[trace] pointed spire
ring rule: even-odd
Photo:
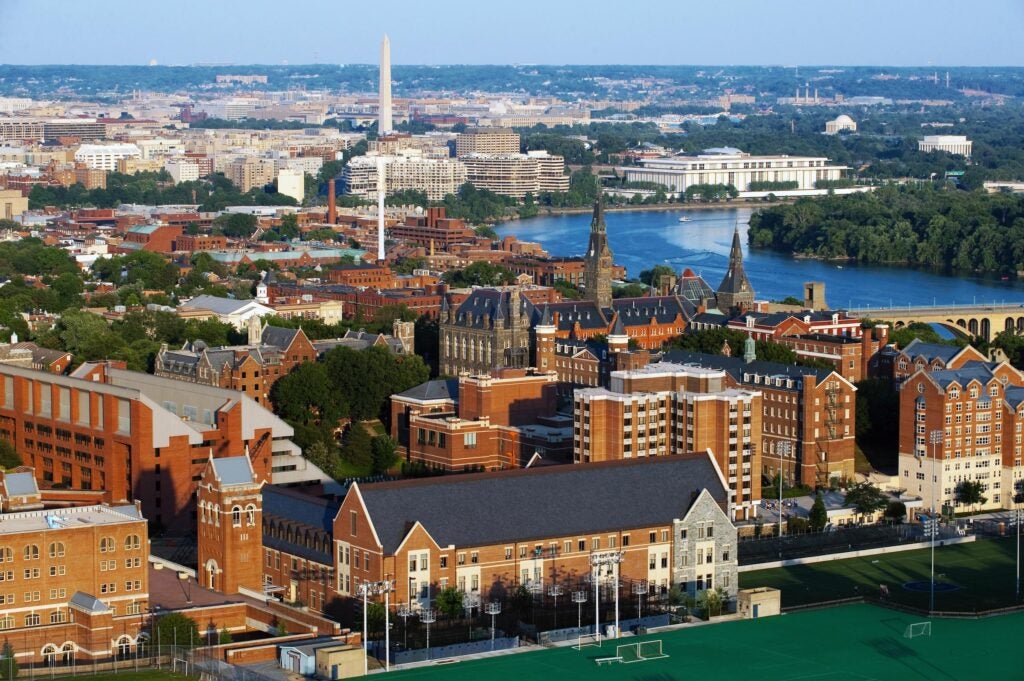
[[[616,319],[612,331],[611,335],[618,336],[627,336],[626,331],[620,315],[616,315]]]
[[[742,250],[738,222],[737,222],[734,229],[734,233],[729,257],[731,266],[738,263],[738,264],[742,265]]]
[[[594,206],[593,216],[591,226],[591,231],[606,232],[606,227],[604,217],[604,203],[603,192],[600,192]]]
[[[549,306],[545,303],[542,313],[542,317],[539,325],[546,326],[552,326],[553,322],[552,317]]]

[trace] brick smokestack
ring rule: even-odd
[[[332,225],[336,223],[336,196],[335,179],[331,178],[328,182],[328,207],[327,222]]]

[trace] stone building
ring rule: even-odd
[[[612,289],[611,282],[613,267],[613,255],[608,244],[604,214],[603,193],[595,204],[585,262],[584,286],[586,299],[595,302],[600,309],[610,308],[612,300]]]

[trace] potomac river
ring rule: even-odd
[[[822,281],[826,283],[826,299],[830,307],[854,310],[858,307],[941,305],[1001,302],[1024,302],[1024,282],[961,276],[955,277],[901,267],[885,267],[830,263],[816,260],[800,260],[769,250],[748,248],[746,234],[751,207],[694,210],[606,212],[607,233],[616,263],[626,266],[630,279],[657,264],[669,265],[677,272],[688,267],[705,278],[714,289],[725,274],[734,226],[739,224],[743,246],[745,268],[759,299],[780,300],[790,295],[802,299],[803,282]],[[523,241],[538,242],[554,256],[582,255],[586,248],[591,217],[590,213],[539,217],[500,224],[496,228],[500,236],[513,234]],[[678,222],[683,215],[690,218],[689,222]]]

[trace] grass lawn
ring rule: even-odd
[[[393,674],[402,681],[482,681],[509,679],[520,681],[671,681],[756,679],[778,681],[863,681],[904,680],[975,681],[979,679],[1024,679],[1024,650],[1019,644],[1019,633],[1024,630],[1024,613],[976,620],[933,620],[931,637],[903,638],[907,625],[923,619],[871,605],[854,605],[765,618],[691,627],[644,637],[638,640],[661,640],[666,658],[623,664],[596,665],[595,659],[616,655],[616,642],[606,641],[601,648],[591,647],[578,651],[568,647],[418,668]],[[638,641],[632,637],[621,640],[619,644]]]
[[[929,601],[927,586],[930,573],[930,549],[919,550],[740,573],[740,587],[770,586],[781,589],[783,607],[826,601],[862,595],[878,597],[880,584],[887,584],[891,601],[927,610]],[[935,607],[937,611],[950,610],[977,611],[1013,605],[1015,582],[1015,565],[1016,538],[989,539],[949,546],[935,546],[935,581],[948,583],[958,587],[955,591],[937,591]],[[903,583],[923,580],[925,591],[910,591],[903,588]]]

